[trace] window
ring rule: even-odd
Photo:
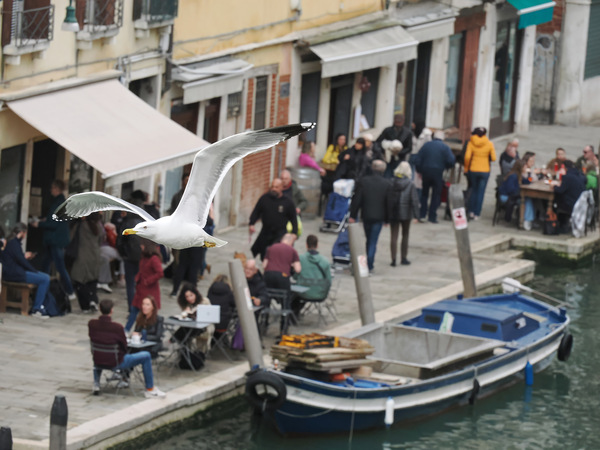
[[[363,72],[363,78],[361,82],[360,88],[362,92],[361,101],[362,114],[366,119],[369,125],[369,128],[374,126],[375,120],[375,113],[377,100],[377,96],[379,76],[379,68],[368,70]]]
[[[589,24],[586,56],[584,74],[584,79],[600,76],[600,0],[592,0],[590,7]]]
[[[134,27],[147,29],[172,24],[178,13],[178,0],[134,0],[133,5],[133,20],[136,22]]]
[[[113,36],[118,33],[118,29],[122,26],[123,18],[123,0],[76,0],[76,15],[81,30],[77,35],[78,39],[83,40],[90,40]]]
[[[496,333],[498,329],[497,325],[493,324],[483,323],[481,325],[481,331],[491,333]]]
[[[2,45],[4,54],[9,55],[18,55],[45,50],[49,45],[49,41],[53,40],[54,14],[54,6],[50,4],[50,0],[5,0],[2,10]]]
[[[463,61],[463,33],[458,33],[449,37],[449,50],[446,79],[446,90],[444,110],[444,115],[443,128],[449,128],[458,125],[458,100],[461,65]]]
[[[424,317],[424,321],[425,323],[434,324],[440,324],[441,322],[441,317],[437,316],[429,315],[425,315]]]
[[[257,130],[262,129],[266,127],[267,109],[268,78],[268,76],[261,76],[256,78],[254,106],[254,129]]]

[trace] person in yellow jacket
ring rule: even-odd
[[[465,153],[464,164],[464,171],[470,182],[470,194],[467,207],[470,218],[476,220],[480,217],[485,192],[491,169],[490,162],[496,161],[496,156],[495,149],[493,144],[486,135],[487,131],[485,127],[477,127],[473,131]]]
[[[335,137],[334,143],[329,145],[321,162],[325,165],[326,173],[322,178],[321,191],[322,195],[329,195],[333,190],[333,183],[336,179],[335,175],[337,167],[339,164],[339,155],[348,148],[346,144],[347,140],[346,137],[343,133],[339,133]]]

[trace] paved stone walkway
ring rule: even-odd
[[[91,395],[92,377],[87,322],[91,317],[78,312],[78,306],[74,305],[75,312],[66,316],[47,320],[20,316],[13,310],[0,316],[0,426],[11,426],[13,438],[39,441],[49,438],[49,415],[54,395],[60,393],[66,396],[69,409],[69,429],[143,401],[143,397],[131,397],[128,392],[118,396],[104,395],[97,397]],[[381,311],[460,280],[454,233],[450,222],[441,220],[439,224],[412,224],[409,251],[410,266],[390,267],[389,242],[389,227],[382,230],[375,262],[375,273],[370,279],[375,311]],[[530,150],[537,152],[539,163],[550,160],[557,145],[566,148],[568,156],[575,159],[587,143],[597,144],[600,138],[600,128],[574,128],[534,126],[531,132],[521,138],[520,153]],[[317,315],[308,315],[292,332],[321,331],[357,320],[359,316],[353,279],[347,270],[336,272],[333,287],[336,291],[337,322],[329,322],[327,326],[316,327]],[[528,232],[502,225],[490,226],[494,203],[494,185],[489,182],[481,220],[469,224],[471,247],[480,247],[498,240],[499,235],[541,237],[539,229]],[[238,228],[219,234],[230,243],[222,248],[209,250],[207,258],[212,267],[212,272],[199,283],[200,291],[205,294],[211,281],[217,274],[228,273],[228,263],[236,250],[250,255],[247,228]],[[168,392],[197,380],[233,367],[216,351],[199,374],[162,368],[158,371],[156,385]],[[311,233],[319,235],[321,253],[329,256],[337,235],[318,231],[321,219],[304,221],[304,234],[295,248],[304,252],[304,237]],[[509,253],[494,255],[476,253],[474,259],[475,273],[482,273],[506,264],[516,254]],[[100,294],[100,298],[111,298],[116,302],[115,321],[125,323],[125,289],[116,287],[111,295]],[[167,316],[178,312],[176,301],[168,297],[171,287],[170,279],[161,281],[163,315]],[[264,346],[269,347],[277,330],[275,320]],[[503,150],[508,138],[495,141],[498,154]],[[572,239],[566,236],[557,236],[556,242]],[[499,170],[496,162],[490,181]],[[243,363],[243,353],[236,356]],[[590,239],[599,237],[596,231]]]

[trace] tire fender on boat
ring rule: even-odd
[[[480,385],[476,377],[473,381],[473,388],[469,397],[469,404],[472,405],[474,404],[478,394],[480,390]]]
[[[567,332],[562,338],[557,351],[558,359],[561,361],[565,362],[569,359],[571,352],[573,344],[573,336]]]
[[[246,382],[245,393],[248,400],[251,405],[258,410],[263,411],[274,411],[280,408],[286,400],[287,390],[283,381],[276,375],[272,373],[264,371],[258,371],[248,375]]]

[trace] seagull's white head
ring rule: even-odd
[[[138,223],[134,228],[126,229],[121,233],[124,235],[135,235],[154,241],[157,236],[159,232],[159,228],[156,221],[147,221]]]

